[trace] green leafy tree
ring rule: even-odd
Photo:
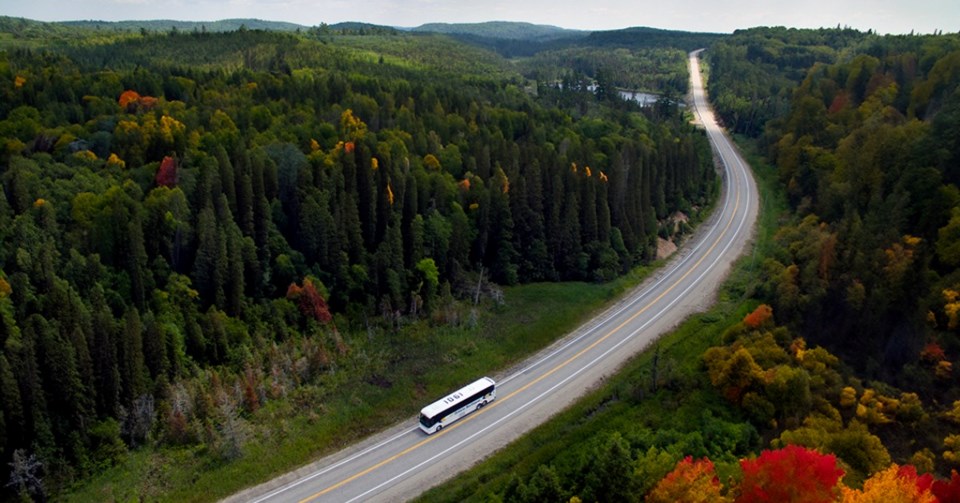
[[[635,490],[633,454],[629,444],[619,433],[613,433],[600,445],[596,449],[591,460],[591,468],[585,480],[582,494],[586,500],[607,501],[630,501],[638,498]]]
[[[439,272],[437,266],[432,258],[425,258],[418,261],[416,268],[419,286],[418,291],[420,296],[423,300],[424,306],[424,311],[428,313],[431,312],[436,301],[437,291],[439,284]]]

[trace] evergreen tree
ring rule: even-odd
[[[498,169],[490,185],[489,206],[489,235],[485,262],[490,265],[492,277],[497,282],[510,285],[514,284],[518,281],[517,270],[515,263],[517,256],[513,243],[514,224],[509,202],[509,181],[502,169]]]
[[[218,169],[218,176],[221,182],[222,190],[228,201],[232,213],[237,214],[239,209],[237,191],[237,181],[233,165],[223,145],[219,144],[213,148],[213,153],[217,161]]]
[[[379,286],[379,295],[387,301],[393,310],[403,310],[407,279],[401,274],[404,270],[403,246],[400,228],[400,219],[398,215],[394,215],[389,226],[384,240],[375,253],[377,266],[376,270]]]
[[[107,305],[102,286],[96,283],[91,291],[90,306],[93,318],[93,325],[97,327],[93,338],[90,342],[90,352],[93,363],[96,387],[97,409],[98,415],[102,417],[111,417],[117,413],[120,402],[121,386],[117,351],[116,322]]]
[[[166,339],[168,335],[152,312],[148,311],[144,316],[142,321],[144,326],[143,339],[143,346],[144,364],[149,373],[149,377],[154,380],[158,379],[162,375],[168,375],[170,371],[170,364],[166,350],[166,347],[168,343]]]
[[[136,308],[130,308],[124,313],[123,322],[123,329],[117,342],[117,356],[119,364],[120,382],[121,387],[120,394],[121,404],[125,407],[130,407],[135,399],[147,391],[147,370],[144,359],[143,326],[139,313]]]
[[[224,294],[226,257],[225,240],[217,223],[215,212],[212,205],[208,205],[198,214],[197,231],[198,246],[192,275],[201,298],[207,303],[223,305]]]
[[[304,196],[296,235],[299,241],[298,248],[303,254],[308,263],[319,262],[324,269],[329,265],[327,261],[330,253],[326,248],[329,243],[325,240],[328,235],[326,230],[323,213],[329,211],[317,200],[321,193],[316,189],[312,189]]]
[[[18,448],[22,448],[30,436],[27,430],[25,412],[23,408],[23,403],[20,393],[20,386],[17,378],[14,374],[14,368],[5,354],[0,354],[0,404],[2,415],[3,432],[2,439],[5,454],[13,451]]]
[[[452,231],[450,239],[449,258],[448,264],[447,277],[456,277],[459,271],[468,270],[470,265],[470,245],[474,239],[473,230],[470,225],[469,219],[463,209],[458,203],[454,202],[451,209],[450,220]]]

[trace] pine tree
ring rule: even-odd
[[[510,207],[509,182],[506,175],[502,169],[498,169],[489,188],[489,222],[486,256],[485,262],[490,265],[492,278],[499,283],[510,285],[515,284],[518,280],[516,263],[517,255],[513,242],[514,222]]]
[[[121,402],[124,407],[130,407],[136,398],[147,391],[147,371],[144,360],[143,327],[138,310],[130,307],[125,313],[123,319],[123,329],[117,343],[117,356],[119,364],[121,391],[120,396]]]
[[[225,269],[225,303],[224,307],[227,313],[233,316],[237,316],[241,314],[242,307],[245,296],[245,264],[244,239],[235,223],[231,220],[228,224],[225,232],[227,257],[227,263]]]
[[[167,333],[151,311],[147,311],[143,318],[144,331],[143,336],[143,346],[144,364],[149,373],[150,378],[155,380],[162,375],[168,375],[170,368],[170,364],[166,350],[167,342]]]
[[[609,185],[608,181],[609,179],[605,173],[599,171],[595,181],[597,194],[595,199],[596,203],[597,235],[597,242],[606,243],[610,241],[611,223],[611,215],[609,203],[608,189]]]
[[[267,241],[271,226],[270,206],[267,183],[268,164],[273,164],[262,150],[257,150],[251,155],[252,177],[252,208],[254,240],[260,253],[260,259],[262,263],[269,263]]]
[[[106,304],[103,288],[98,284],[92,289],[90,303],[93,319],[93,323],[97,328],[94,332],[94,336],[90,343],[90,353],[93,361],[98,415],[102,416],[111,417],[117,413],[120,402],[121,386],[117,351],[116,322]]]
[[[38,370],[43,376],[44,402],[55,442],[67,448],[74,459],[82,457],[81,447],[75,444],[70,446],[70,439],[83,430],[85,423],[93,420],[92,411],[88,409],[87,390],[80,379],[71,345],[62,339],[53,326],[40,316],[36,315],[30,318],[28,328],[23,335],[34,338]]]
[[[422,215],[417,214],[412,221],[408,231],[409,238],[405,240],[405,244],[404,259],[407,270],[412,270],[424,256],[425,227],[425,223]]]
[[[328,256],[325,239],[327,235],[324,225],[323,212],[327,210],[319,202],[319,190],[314,189],[307,191],[301,191],[303,197],[296,236],[298,243],[298,250],[303,253],[307,263],[319,262],[323,268]]]
[[[17,377],[25,415],[28,437],[38,450],[49,452],[55,449],[56,443],[53,432],[48,407],[46,402],[45,383],[43,377],[43,372],[38,355],[38,334],[35,329],[28,332],[28,328],[24,327],[22,340],[12,361],[14,373]]]
[[[562,218],[554,257],[557,269],[564,272],[564,279],[584,279],[586,275],[586,264],[581,256],[582,252],[580,225],[580,205],[575,193],[569,193],[563,206]]]
[[[126,227],[126,238],[124,242],[126,268],[131,280],[131,297],[134,304],[140,308],[144,308],[146,304],[147,292],[152,291],[153,284],[148,265],[148,258],[145,248],[142,221],[142,212],[140,204],[134,204],[132,213]]]
[[[392,307],[396,310],[403,306],[405,294],[407,290],[404,263],[402,238],[400,228],[400,217],[394,214],[384,240],[378,248],[376,253],[377,273],[380,294],[388,299]]]
[[[418,217],[422,218],[419,212],[419,197],[417,179],[412,173],[408,173],[403,186],[402,199],[400,210],[402,216],[401,220],[405,257],[408,260],[407,267],[412,267],[414,253],[422,253],[422,251],[415,251],[414,236],[413,230],[414,222]]]
[[[452,210],[449,218],[452,229],[450,240],[449,256],[447,277],[453,278],[461,271],[468,269],[470,264],[470,252],[471,244],[475,238],[475,230],[471,228],[469,219],[464,210],[459,204],[454,202],[452,205]]]
[[[548,278],[549,260],[544,233],[541,196],[536,189],[528,190],[529,185],[539,187],[539,170],[538,163],[534,161],[533,172],[519,178],[513,187],[510,201],[512,214],[516,216],[514,238],[515,248],[519,253],[518,273],[520,281],[542,281]],[[540,211],[535,210],[532,206],[539,204],[541,207]]]
[[[592,173],[590,176],[578,177],[577,182],[579,186],[581,214],[580,228],[581,232],[580,242],[583,244],[588,244],[598,240],[599,232],[597,213],[597,192]],[[585,171],[590,174],[590,168],[586,166]]]
[[[244,255],[242,234],[233,217],[226,194],[221,194],[217,201],[215,208],[220,240],[221,262],[217,262],[217,273],[222,280],[223,290],[223,298],[217,300],[217,305],[222,307],[231,315],[239,314],[245,290]]]
[[[225,239],[217,223],[215,212],[212,206],[208,205],[199,214],[196,228],[197,232],[198,246],[192,276],[201,299],[208,303],[223,305],[225,278],[225,267],[227,263]]]
[[[15,448],[24,447],[28,438],[28,432],[26,428],[26,419],[18,381],[14,374],[14,368],[8,359],[6,354],[0,354],[0,411],[2,415],[3,425],[2,452],[12,452]]]
[[[345,153],[342,161],[345,167],[344,174],[348,177],[352,174],[355,178],[355,197],[363,242],[367,250],[371,250],[377,245],[377,214],[376,209],[377,193],[370,167],[370,155],[368,149],[358,142],[353,152],[348,154]]]
[[[13,211],[8,201],[5,190],[0,190],[0,243],[5,243],[12,227],[12,219]]]
[[[221,182],[223,193],[227,198],[231,210],[234,214],[238,214],[237,182],[234,169],[226,150],[223,145],[219,144],[214,147],[213,153],[217,161],[219,178]]]
[[[253,180],[252,175],[248,172],[244,171],[239,178],[239,188],[237,192],[237,211],[238,223],[245,236],[256,237],[256,231],[254,215],[254,210],[255,206],[254,199]]]

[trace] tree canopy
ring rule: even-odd
[[[563,280],[604,281],[654,259],[661,223],[678,210],[696,215],[714,197],[715,174],[706,140],[674,110],[655,114],[613,105],[579,89],[559,90],[557,102],[537,97],[500,57],[435,35],[336,35],[319,30],[298,34],[244,29],[231,32],[122,32],[70,41],[0,50],[0,247],[0,461],[40,459],[52,491],[113,464],[124,450],[145,445],[205,445],[227,462],[239,455],[245,434],[243,418],[306,382],[336,382],[337,362],[351,353],[351,332],[363,338],[372,325],[394,326],[402,319],[432,319],[442,302],[471,301],[479,279],[504,284]]]

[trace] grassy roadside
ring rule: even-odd
[[[726,405],[709,384],[702,372],[701,356],[709,347],[719,344],[724,331],[757,306],[750,297],[782,215],[786,209],[773,168],[764,165],[758,154],[754,143],[738,138],[741,151],[754,169],[761,196],[761,205],[754,246],[751,252],[740,259],[722,288],[717,303],[708,312],[692,316],[673,332],[662,337],[659,343],[635,357],[617,374],[608,378],[604,384],[557,416],[454,479],[425,493],[417,501],[426,502],[485,501],[502,493],[516,479],[527,479],[542,465],[571,465],[571,458],[583,457],[607,435],[617,431],[626,436],[636,431],[637,422],[653,430],[674,428],[678,425],[696,425],[704,423],[704,414],[726,416]],[[717,467],[721,474],[725,468],[722,459]],[[736,459],[726,459],[726,464],[732,467]],[[663,469],[663,473],[672,468],[671,464]]]
[[[123,462],[61,498],[65,501],[126,501],[135,500],[193,502],[214,501],[308,463],[415,414],[423,404],[474,378],[510,366],[553,342],[559,336],[574,329],[644,279],[653,268],[640,268],[610,283],[531,284],[504,289],[504,305],[487,304],[477,311],[476,322],[466,321],[453,325],[432,325],[426,321],[404,326],[397,332],[378,331],[343,334],[352,352],[330,377],[317,384],[300,387],[284,399],[271,401],[244,421],[249,435],[239,458],[228,462],[218,458],[212,446],[201,444],[178,448],[142,449],[128,453]]]

